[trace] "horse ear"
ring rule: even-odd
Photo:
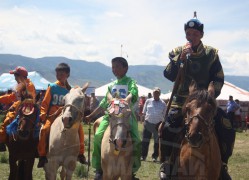
[[[192,80],[189,87],[189,94],[191,94],[195,91],[197,90],[197,86],[196,81]]]
[[[82,92],[85,93],[85,92],[88,87],[90,83],[88,81],[87,84],[86,82],[82,88]]]
[[[209,84],[208,89],[208,93],[210,96],[215,97],[215,90],[214,83],[212,80]]]

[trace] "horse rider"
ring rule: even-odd
[[[182,107],[185,100],[188,95],[188,88],[192,80],[195,80],[198,88],[207,89],[210,82],[213,81],[215,88],[215,97],[218,97],[221,91],[221,89],[224,83],[224,75],[223,70],[218,54],[218,50],[210,46],[204,45],[201,40],[204,34],[203,29],[205,25],[198,20],[195,11],[194,18],[190,19],[184,26],[187,43],[174,49],[169,53],[169,57],[170,61],[165,70],[164,71],[164,76],[168,79],[173,82],[175,81],[179,71],[180,71],[180,75],[179,86],[177,86],[176,92],[173,96],[173,98],[168,115],[165,119],[165,121],[160,124],[159,129],[159,134],[162,138],[161,148],[161,152],[163,152],[162,162],[167,166],[160,170],[164,173],[166,169],[171,169],[166,173],[168,178],[171,178],[172,168],[176,164],[176,159],[169,158],[172,154],[172,148],[176,143],[178,144],[182,141],[174,137],[180,137],[180,133],[184,132],[179,130],[179,128],[183,127],[184,121],[183,123],[184,118],[182,112]],[[224,144],[224,140],[222,141],[218,137],[220,147]],[[227,150],[233,148],[229,145],[230,146],[226,146]],[[223,157],[224,152],[221,148],[221,156]]]
[[[6,94],[2,96],[0,96],[0,103],[7,104],[14,102],[10,108],[9,109],[7,114],[6,115],[5,119],[0,128],[0,152],[6,151],[6,147],[5,144],[7,140],[6,129],[7,125],[8,125],[14,120],[17,115],[17,112],[21,103],[21,94],[20,89],[23,84],[25,84],[26,88],[25,88],[27,92],[31,95],[35,103],[35,101],[36,93],[34,84],[32,83],[30,79],[27,78],[28,74],[28,72],[24,67],[20,66],[18,66],[13,70],[9,71],[10,74],[14,74],[15,79],[17,83],[18,83],[16,87],[16,91],[14,91],[10,94]]]
[[[70,68],[68,64],[64,63],[59,63],[61,64],[58,64],[55,70],[56,71],[56,75],[57,81],[54,83],[49,84],[49,86],[46,91],[44,98],[41,104],[40,115],[40,121],[45,125],[41,128],[39,144],[38,145],[39,161],[37,167],[39,168],[44,167],[45,163],[49,162],[48,161],[46,155],[47,155],[48,143],[48,139],[50,131],[50,127],[56,118],[60,113],[61,107],[63,107],[63,97],[68,93],[71,88],[67,80],[70,75]],[[78,161],[83,164],[87,164],[86,159],[84,155],[84,134],[82,126],[82,124],[80,124],[78,132],[79,132],[80,146],[79,154],[78,157]]]

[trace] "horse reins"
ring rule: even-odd
[[[62,107],[62,115],[67,107],[72,107],[76,109],[79,114],[78,113],[78,117],[84,117],[84,112],[83,112],[76,106],[72,104],[66,104],[66,105]],[[84,105],[83,108],[84,110]]]

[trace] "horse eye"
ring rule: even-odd
[[[195,123],[199,121],[200,120],[196,117],[193,117],[193,122]]]

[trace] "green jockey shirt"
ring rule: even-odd
[[[131,108],[133,116],[133,118],[135,118],[134,113],[134,109],[133,107],[136,102],[138,98],[138,89],[136,83],[136,81],[129,77],[125,76],[123,78],[119,79],[116,80],[111,83],[108,88],[108,91],[105,96],[100,103],[100,107],[104,108],[102,109],[107,109],[109,105],[107,95],[109,92],[112,96],[114,98],[116,93],[119,97],[124,99],[125,98],[131,93],[132,95],[131,104]]]

